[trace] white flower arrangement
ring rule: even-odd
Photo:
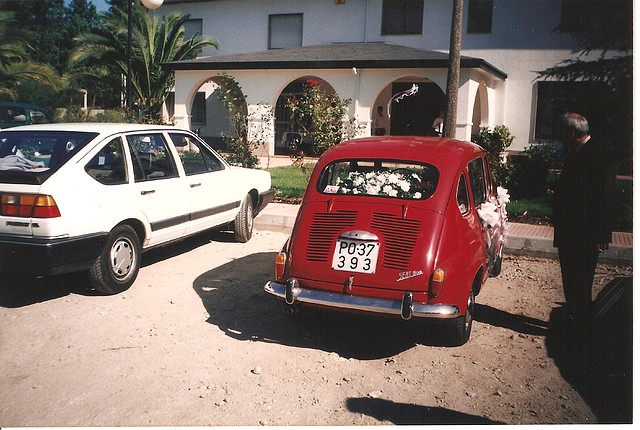
[[[405,173],[389,171],[367,172],[366,173],[356,172],[350,172],[346,178],[340,178],[336,185],[338,193],[356,195],[361,194],[368,195],[393,197],[407,199],[418,199],[422,198],[422,189],[420,185],[420,177],[415,173]]]

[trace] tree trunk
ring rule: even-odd
[[[449,64],[446,93],[447,103],[443,127],[443,137],[454,138],[456,134],[457,112],[460,66],[460,55],[462,35],[462,26],[463,0],[454,0],[451,25],[450,43]]]

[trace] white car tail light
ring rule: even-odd
[[[7,216],[29,218],[55,218],[61,216],[59,209],[53,197],[48,195],[15,193],[2,193],[0,200],[0,215]]]

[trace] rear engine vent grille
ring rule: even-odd
[[[328,260],[330,251],[335,242],[337,234],[347,227],[354,226],[358,215],[356,211],[338,211],[334,213],[318,213],[314,214],[307,243],[306,257],[306,261],[325,262]]]
[[[374,213],[371,222],[371,227],[379,231],[383,234],[385,244],[383,251],[382,266],[389,269],[406,270],[408,267],[410,258],[419,236],[421,224],[419,220],[406,219],[388,214],[380,213]]]

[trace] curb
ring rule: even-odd
[[[507,241],[505,247],[505,252],[510,255],[521,256],[540,257],[558,259],[558,251],[553,245],[553,240],[518,236],[507,236]],[[633,266],[633,248],[629,246],[610,244],[609,249],[601,253],[598,260],[601,263],[628,266]]]

